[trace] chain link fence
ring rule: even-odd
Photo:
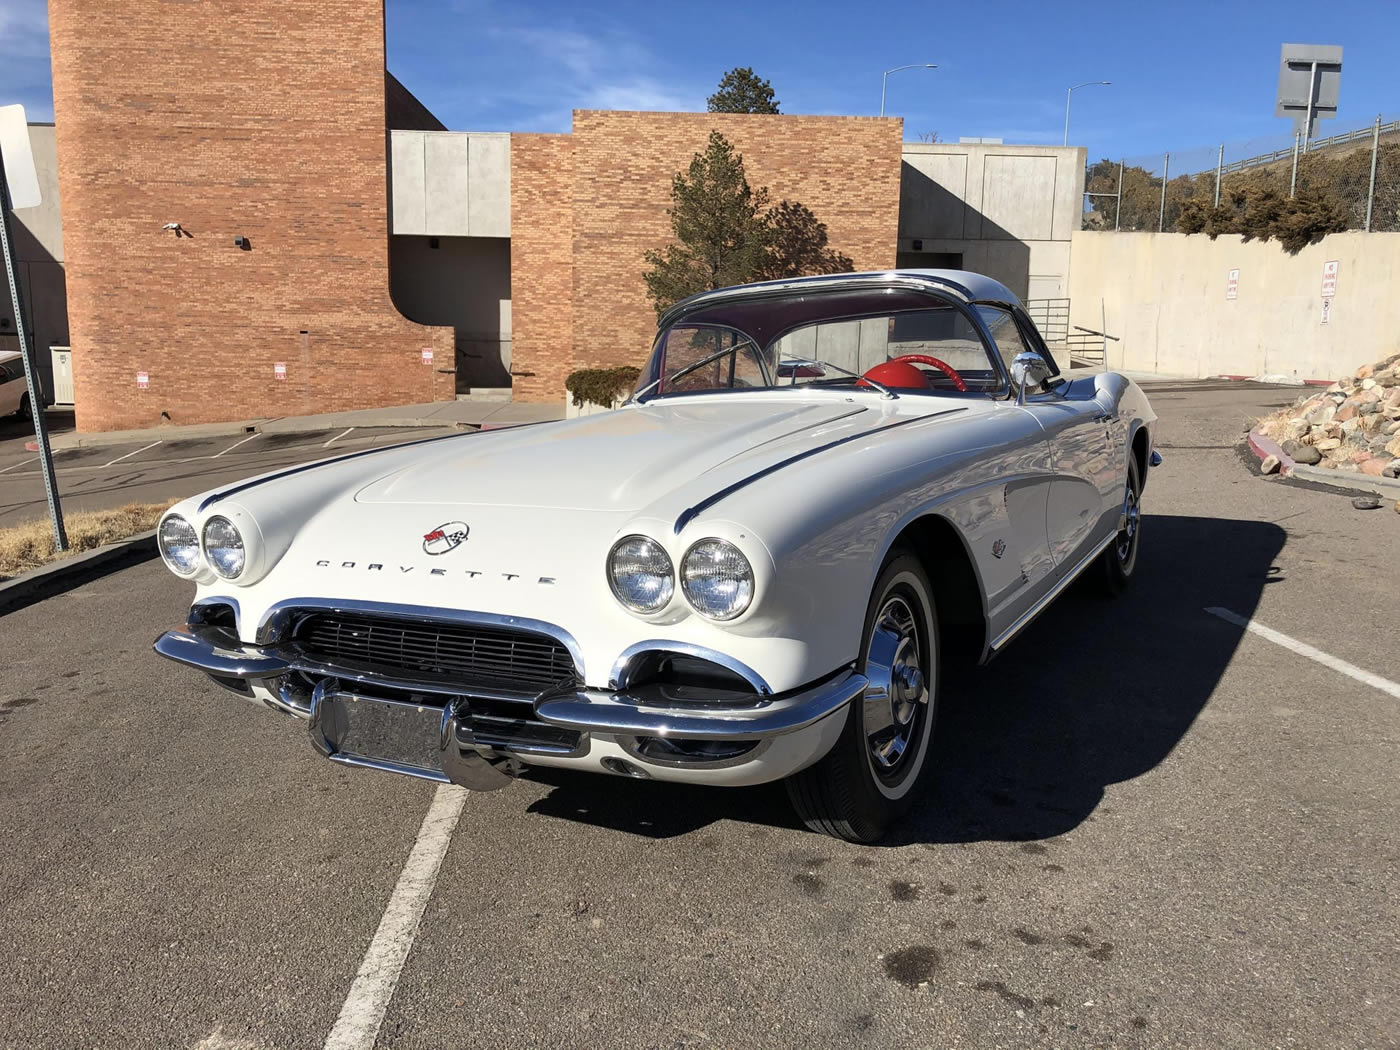
[[[1381,115],[1371,121],[1349,125],[1306,143],[1290,135],[1260,137],[1156,155],[1101,160],[1088,168],[1083,229],[1099,230],[1228,233],[1276,237],[1290,247],[1326,233],[1347,230],[1400,231],[1400,114]]]

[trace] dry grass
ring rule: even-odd
[[[65,557],[111,543],[154,528],[162,513],[179,500],[172,500],[166,503],[134,503],[115,509],[66,513],[64,518],[70,548],[61,554],[55,552],[51,524],[47,518],[8,528],[0,528],[0,580]]]

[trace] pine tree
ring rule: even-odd
[[[757,76],[750,67],[737,67],[724,74],[715,93],[708,98],[708,111],[724,113],[779,114],[778,102],[774,97],[774,91],[769,81]]]

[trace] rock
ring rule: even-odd
[[[1400,457],[1388,463],[1382,471],[1382,476],[1388,478],[1400,478]]]
[[[1400,457],[1400,435],[1397,435],[1384,446],[1385,451],[1394,457]]]
[[[1377,385],[1376,380],[1372,377],[1366,377],[1368,378],[1363,378],[1360,384],[1362,390],[1367,391],[1374,389]]]
[[[1280,464],[1280,460],[1278,456],[1270,454],[1263,458],[1260,463],[1260,473],[1264,475],[1269,475],[1275,473],[1279,468]]]
[[[1308,409],[1301,417],[1311,424],[1316,424],[1331,421],[1337,414],[1338,409],[1336,404],[1326,400]]]
[[[1331,394],[1341,392],[1342,390],[1340,383],[1335,382],[1325,389],[1325,393]]]
[[[1383,392],[1373,386],[1352,396],[1358,403],[1362,407],[1382,401]]]
[[[1386,434],[1395,434],[1400,433],[1400,418],[1386,425],[1388,426],[1384,429]]]
[[[1304,465],[1315,465],[1321,462],[1322,454],[1316,447],[1308,445],[1300,445],[1295,452],[1288,453],[1295,462]]]
[[[1360,496],[1352,499],[1352,505],[1355,509],[1362,510],[1367,510],[1378,509],[1381,505],[1380,500],[1374,496]]]
[[[1364,364],[1355,371],[1354,376],[1355,380],[1363,380],[1371,376],[1375,370],[1376,365],[1370,364]]]
[[[1314,448],[1320,452],[1324,452],[1336,449],[1341,446],[1341,441],[1336,438],[1328,437],[1314,443]]]
[[[1388,465],[1384,459],[1371,457],[1366,459],[1358,464],[1359,471],[1369,476],[1380,477]]]
[[[1359,413],[1360,407],[1360,403],[1354,399],[1350,398],[1339,407],[1332,418],[1336,421],[1343,422],[1351,420]]]

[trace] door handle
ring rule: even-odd
[[[1105,413],[1094,417],[1093,421],[1097,423],[1102,423],[1115,422],[1118,418],[1117,414]]]

